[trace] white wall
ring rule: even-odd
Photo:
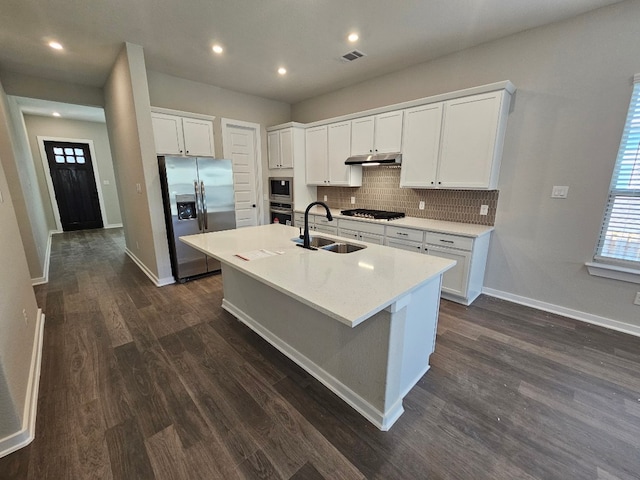
[[[6,437],[20,430],[28,400],[28,389],[31,367],[31,359],[36,333],[36,322],[38,311],[21,236],[9,187],[9,180],[3,167],[4,159],[0,158],[0,223],[2,230],[0,237],[0,414],[3,418],[0,422],[0,452],[4,451]],[[6,104],[6,97],[0,83],[0,104]],[[0,122],[0,130],[6,130],[6,124]],[[7,153],[5,148],[0,155]]]
[[[640,325],[640,308],[632,303],[640,285],[589,276],[583,263],[591,260],[598,235],[612,171],[632,89],[631,77],[640,71],[640,1],[628,1],[552,25],[527,31],[293,105],[292,119],[303,123],[376,107],[503,80],[511,80],[518,89],[508,123],[499,184],[500,198],[485,279],[485,287],[538,302],[626,323],[637,330]],[[552,185],[569,185],[569,197],[565,200],[550,199]]]
[[[157,284],[173,281],[164,221],[163,205],[161,199],[160,182],[152,128],[150,105],[143,52],[141,47],[127,43],[120,53],[105,85],[105,111],[114,166],[118,182],[118,193],[121,205],[127,250],[129,254],[153,280]],[[137,192],[138,183],[142,188]]]

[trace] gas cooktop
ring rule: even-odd
[[[342,210],[341,214],[348,216],[352,216],[371,219],[392,220],[405,217],[405,214],[401,212],[393,212],[376,210],[364,209],[352,209],[350,210]]]

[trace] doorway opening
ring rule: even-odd
[[[63,231],[68,231],[103,228],[103,215],[96,180],[96,172],[93,167],[91,143],[56,140],[43,140],[44,149],[46,156],[50,174],[51,184],[58,212],[59,224]]]

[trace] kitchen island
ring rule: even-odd
[[[222,265],[224,299],[222,306],[320,381],[380,429],[388,430],[403,412],[402,399],[429,369],[429,357],[434,349],[442,274],[456,263],[452,260],[414,253],[377,245],[367,245],[364,249],[346,254],[300,248],[291,240],[299,237],[297,228],[275,224],[180,237],[183,242],[219,260]]]

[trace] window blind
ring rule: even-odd
[[[626,121],[613,173],[601,232],[599,238],[595,257],[596,261],[640,268],[640,74],[634,76],[634,86]]]

